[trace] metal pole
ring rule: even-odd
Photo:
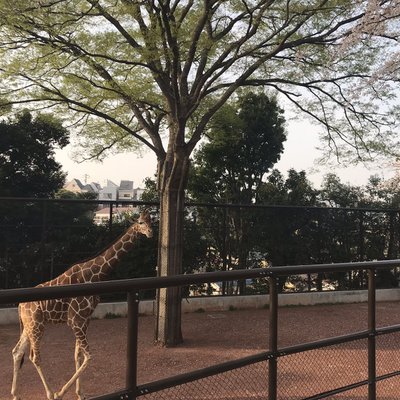
[[[139,306],[139,292],[128,292],[128,296],[127,300],[128,306],[127,331],[127,358],[126,381],[126,388],[129,394],[129,400],[135,400],[137,393],[137,363],[138,341],[138,328]]]
[[[364,235],[365,237],[364,230],[364,213],[363,211],[359,211],[359,234],[358,257],[358,261],[364,261],[365,256]],[[358,273],[360,278],[359,281],[359,285],[360,289],[364,289],[364,271],[359,269]]]
[[[368,270],[368,329],[369,333],[368,342],[368,382],[369,380],[368,389],[368,400],[376,400],[376,273],[375,269],[372,268]]]
[[[271,353],[272,351],[272,356],[269,360],[269,379],[268,386],[269,400],[277,400],[277,358],[276,354],[278,349],[278,292],[277,287],[278,283],[276,277],[269,277],[269,293],[270,299],[269,322],[269,349]]]
[[[222,257],[223,267],[223,271],[229,270],[227,268],[227,209],[225,206],[223,209],[223,223],[222,228],[223,232],[222,251],[221,253]],[[227,291],[227,287],[229,286],[229,282],[223,280],[222,285],[222,294],[223,296],[228,294]]]
[[[42,270],[38,271],[41,277],[41,281],[43,281],[47,280],[45,274],[47,275],[47,270],[45,273],[46,250],[47,232],[47,222],[48,206],[48,202],[44,200],[42,203],[42,214],[41,235],[41,269]]]
[[[110,203],[109,206],[109,217],[108,226],[109,234],[110,238],[112,236],[113,218],[113,203]]]

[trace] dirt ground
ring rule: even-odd
[[[174,348],[161,348],[153,344],[154,317],[142,316],[139,321],[139,352],[138,371],[140,384],[268,350],[268,309],[183,314],[183,324],[184,344]],[[281,357],[278,362],[279,371],[278,380],[279,385],[278,398],[284,400],[300,399],[327,390],[366,379],[367,375],[366,355],[367,341],[362,340],[319,350]],[[334,336],[365,330],[367,322],[367,308],[366,304],[279,308],[279,346],[284,347]],[[123,389],[125,380],[126,318],[93,320],[89,328],[89,341],[93,358],[82,380],[82,387],[88,397],[97,396]],[[191,383],[186,385],[186,391],[168,391],[164,394],[145,395],[142,399],[266,399],[267,363],[263,362],[212,378],[205,379],[190,388]],[[42,343],[42,354],[43,368],[54,390],[59,389],[73,373],[74,339],[69,327],[49,325]],[[0,400],[11,399],[12,363],[11,351],[19,337],[19,325],[0,326]],[[377,344],[377,374],[386,374],[400,369],[400,333],[379,336]],[[21,372],[21,396],[23,400],[45,400],[45,393],[38,374],[27,358]],[[377,326],[388,326],[400,323],[399,302],[377,304]],[[392,378],[378,383],[378,400],[400,400],[400,378]],[[360,400],[368,398],[366,386],[328,398],[335,399]],[[67,400],[76,399],[73,388],[63,399]]]

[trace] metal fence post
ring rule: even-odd
[[[113,220],[113,204],[111,201],[109,204],[109,215],[108,228],[110,238],[112,236]]]
[[[368,400],[376,400],[376,270],[371,267],[368,271],[368,330],[369,332],[368,343]]]
[[[364,261],[365,255],[365,239],[364,218],[364,212],[360,210],[359,213],[359,233],[358,254],[358,261]],[[365,284],[364,279],[364,270],[359,270],[358,273],[360,278],[359,281],[359,285],[360,289],[363,289]]]
[[[269,293],[270,299],[269,322],[269,349],[273,356],[269,360],[269,370],[269,377],[268,388],[269,400],[277,400],[277,354],[278,346],[278,283],[276,277],[270,275],[269,280]]]
[[[40,256],[41,270],[37,272],[39,272],[41,281],[49,280],[45,278],[47,277],[48,279],[47,272],[45,267],[46,261],[46,252],[47,230],[48,207],[48,202],[44,199],[42,202],[42,209],[41,232]]]
[[[129,400],[135,400],[137,395],[137,363],[138,341],[138,328],[139,306],[139,293],[135,292],[128,292],[127,302],[128,304],[127,333],[127,358],[126,381],[126,388],[129,393]]]
[[[223,219],[222,230],[223,234],[222,247],[221,255],[223,264],[223,271],[229,270],[228,269],[227,262],[227,210],[226,206],[224,207],[223,208]],[[228,292],[227,288],[229,287],[229,282],[223,281],[222,284],[222,294],[223,296],[229,294],[226,292]]]

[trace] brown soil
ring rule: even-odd
[[[139,317],[139,344],[138,379],[140,384],[268,350],[268,309],[257,310],[193,313],[184,315],[182,324],[185,342],[176,348],[161,348],[153,344],[154,317]],[[286,356],[279,359],[279,400],[300,399],[329,389],[367,379],[367,340],[358,341],[300,354]],[[367,308],[365,304],[281,308],[279,312],[279,346],[283,347],[364,330],[367,328]],[[82,380],[82,386],[89,397],[114,392],[123,388],[125,379],[126,319],[92,320],[89,330],[89,341],[93,358]],[[222,374],[216,377],[205,379],[191,387],[185,384],[186,392],[146,395],[143,399],[227,399],[266,398],[267,364],[263,362],[258,365],[242,368],[236,372]],[[41,348],[43,367],[52,387],[58,389],[73,373],[74,337],[67,326],[48,326]],[[10,392],[12,376],[12,360],[11,351],[18,339],[20,328],[16,325],[0,326],[0,400],[11,399]],[[400,370],[400,333],[378,336],[377,343],[377,367],[379,375]],[[45,400],[45,393],[38,375],[27,357],[21,372],[21,396],[23,400]],[[377,304],[377,322],[380,327],[399,323],[399,302]],[[400,398],[400,378],[392,378],[378,383],[378,399],[393,400]],[[360,400],[367,398],[366,386],[329,398],[334,399]],[[76,399],[73,388],[63,399]]]

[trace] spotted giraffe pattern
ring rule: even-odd
[[[36,368],[44,386],[48,400],[61,399],[71,386],[76,382],[76,393],[79,400],[86,399],[81,390],[79,377],[87,367],[90,357],[89,346],[86,336],[89,320],[99,301],[98,296],[80,296],[82,297],[37,301],[20,304],[18,309],[21,327],[21,335],[19,341],[13,350],[14,366],[14,373],[11,393],[13,400],[20,400],[18,393],[18,374],[24,355],[30,346],[30,358]],[[135,223],[119,238],[115,241],[105,250],[94,258],[75,264],[61,275],[52,280],[38,285],[38,287],[43,287],[96,282],[106,280],[121,259],[124,254],[128,253],[140,235],[144,235],[149,238],[153,236],[149,212],[143,212]],[[39,345],[47,323],[67,323],[71,328],[76,338],[75,353],[76,372],[58,393],[54,393],[49,386],[41,367]]]

